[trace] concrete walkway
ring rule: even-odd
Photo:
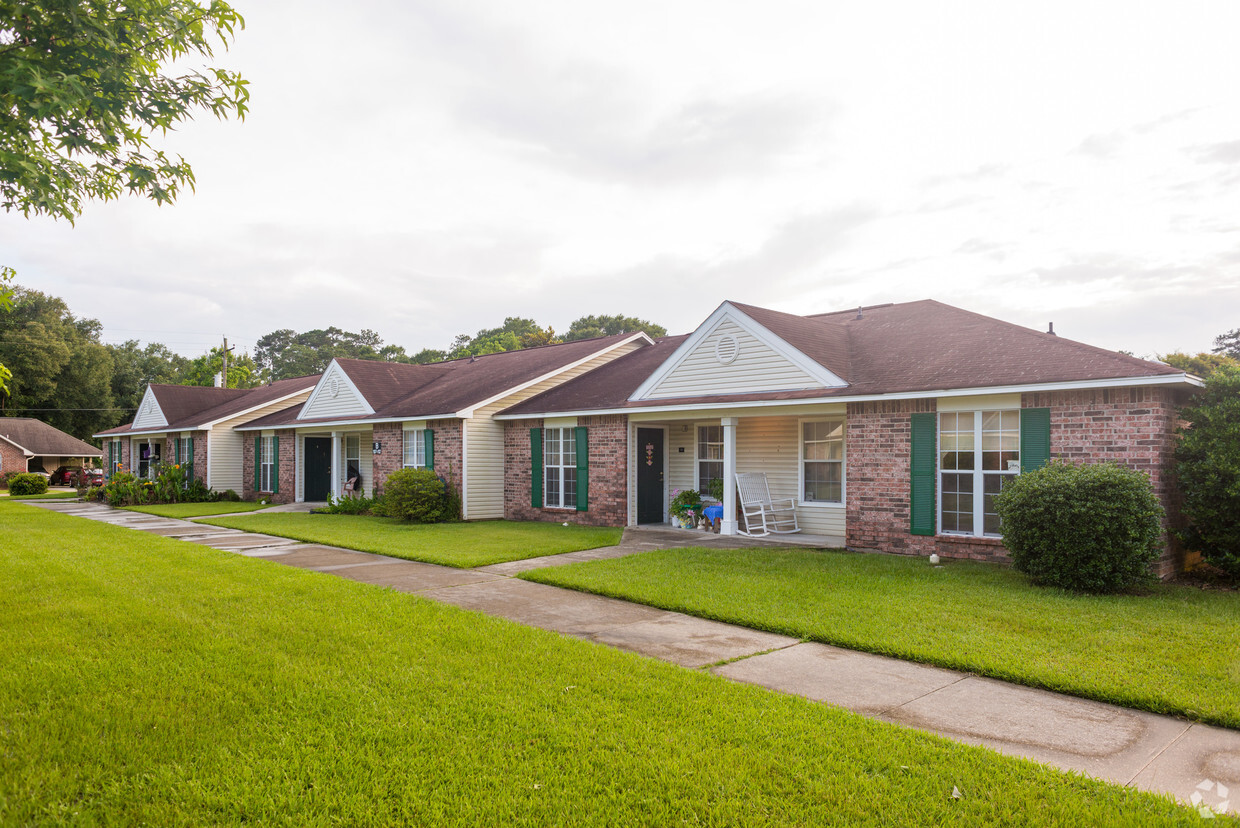
[[[746,541],[681,530],[629,529],[619,546],[463,570],[112,509],[96,504],[44,500],[31,505],[403,591],[531,626],[597,642],[691,668],[703,668],[725,678],[833,704],[873,718],[904,725],[1121,784],[1173,795],[1185,802],[1240,814],[1240,733],[914,663],[814,643],[513,578],[514,573],[545,566],[623,556],[652,549],[689,545],[752,545]]]

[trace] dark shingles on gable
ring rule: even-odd
[[[0,420],[0,436],[38,456],[89,457],[102,457],[101,450],[62,431],[42,421],[31,418],[3,417]]]

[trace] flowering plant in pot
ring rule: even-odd
[[[686,528],[692,528],[696,523],[697,517],[701,515],[702,505],[701,495],[698,491],[693,489],[681,490],[673,490],[673,496],[669,506],[669,514],[673,519]]]

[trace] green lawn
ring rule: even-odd
[[[831,644],[944,666],[1108,702],[1240,728],[1240,594],[1161,585],[1146,596],[1087,597],[1031,586],[1013,569],[959,561],[935,569],[923,559],[804,550],[691,548],[652,552],[618,559],[536,570],[521,577]]]
[[[6,490],[5,495],[15,501],[38,500],[63,499],[70,499],[80,497],[76,491],[50,491],[42,494],[34,495],[10,495]]]
[[[233,502],[223,501],[207,503],[184,503],[126,507],[130,511],[145,513],[163,517],[179,519],[202,516],[249,512],[262,509],[271,508],[271,504],[263,504],[247,502]]]
[[[274,513],[205,521],[211,524],[414,560],[464,568],[615,545],[620,541],[622,529],[537,522],[490,521],[422,525],[386,518],[345,515],[294,513]]]
[[[1106,784],[831,708],[380,588],[16,504],[0,503],[0,536],[6,539],[0,572],[0,824],[362,824],[467,825],[1196,824],[1200,817],[1165,798]]]

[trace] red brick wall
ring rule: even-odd
[[[903,401],[852,403],[848,405],[846,435],[846,494],[847,546],[910,555],[928,554],[936,549],[936,538],[910,535],[910,465],[911,413],[936,411],[935,400],[907,400]]]
[[[1167,514],[1165,529],[1180,525],[1180,496],[1171,472],[1178,419],[1177,408],[1186,401],[1183,390],[1157,387],[1128,387],[1024,394],[1022,398],[1023,407],[1047,407],[1051,409],[1051,457],[1077,463],[1115,462],[1149,474],[1152,486]],[[1170,533],[1165,531],[1163,553],[1157,564],[1157,573],[1164,578],[1183,570],[1184,553]]]
[[[607,526],[622,526],[628,522],[627,493],[628,425],[626,415],[601,415],[578,418],[577,424],[588,429],[589,464],[588,509],[584,512],[568,509],[534,508],[531,504],[530,428],[542,427],[543,420],[536,419],[507,422],[505,429],[505,518],[517,520],[536,520]]]
[[[6,475],[12,472],[27,472],[27,460],[21,449],[6,441],[0,441],[0,476]]]
[[[403,447],[401,423],[377,423],[373,425],[372,440],[380,445],[380,453],[372,455],[372,486],[376,496],[381,494],[387,476],[403,467],[402,456]]]
[[[273,432],[279,439],[278,456],[276,460],[276,472],[278,476],[278,493],[255,491],[255,432],[243,432],[243,462],[242,497],[247,500],[265,499],[272,503],[283,504],[294,502],[296,494],[295,468],[296,435],[292,429],[280,429]]]
[[[909,535],[909,494],[910,414],[921,411],[935,412],[934,400],[853,403],[848,406],[847,453],[847,544],[851,547],[903,554],[923,555],[935,552],[944,557],[1008,561],[1008,553],[998,539],[940,535],[935,537]],[[1154,490],[1168,512],[1169,526],[1178,522],[1178,495],[1169,472],[1175,437],[1176,409],[1183,401],[1175,390],[1152,387],[1136,387],[1023,394],[1022,407],[1051,409],[1051,457],[1077,463],[1112,461],[1149,473]],[[1182,569],[1183,557],[1169,537],[1155,571],[1165,577]]]

